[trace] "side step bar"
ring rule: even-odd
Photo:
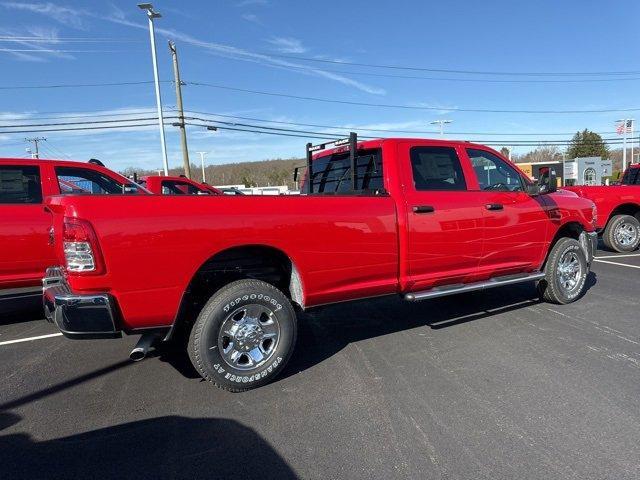
[[[544,278],[545,274],[541,272],[534,272],[527,274],[510,275],[501,277],[496,277],[489,280],[470,284],[459,284],[436,287],[425,291],[408,293],[404,295],[404,299],[408,301],[416,301],[467,292],[480,290],[520,283],[540,280]]]

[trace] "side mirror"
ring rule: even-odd
[[[530,196],[537,196],[541,194],[541,189],[540,185],[532,183],[531,184],[527,184],[525,187],[525,192]]]
[[[553,168],[549,168],[548,172],[541,176],[538,183],[540,190],[540,194],[548,194],[553,193],[557,191],[557,174]]]

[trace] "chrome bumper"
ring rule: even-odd
[[[598,241],[598,237],[597,232],[582,232],[579,240],[581,245],[584,249],[588,264],[591,265],[597,251]]]
[[[114,301],[111,295],[104,293],[79,295],[72,292],[60,269],[56,267],[47,269],[43,282],[43,300],[45,315],[48,322],[54,323],[64,336],[73,339],[85,339],[116,338],[121,336],[121,331],[116,328],[116,310]]]

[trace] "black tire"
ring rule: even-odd
[[[284,294],[272,285],[258,280],[239,280],[227,285],[215,293],[209,300],[200,313],[191,331],[188,346],[189,355],[194,366],[203,378],[226,390],[234,392],[244,391],[262,386],[273,380],[282,370],[290,357],[295,345],[297,333],[296,314],[290,302]],[[263,360],[254,358],[263,354]]]
[[[640,222],[636,217],[629,215],[615,215],[608,222],[603,233],[603,242],[608,249],[621,253],[630,252],[636,250],[640,244]]]
[[[538,283],[538,290],[542,299],[548,302],[558,304],[566,304],[574,302],[584,294],[587,276],[589,271],[586,255],[581,245],[577,240],[570,238],[560,238],[553,247],[550,252],[544,270],[545,278]],[[565,277],[559,271],[567,264],[563,263],[575,259],[575,266],[578,270],[575,275],[575,285],[568,287],[573,282],[572,273]]]

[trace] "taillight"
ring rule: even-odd
[[[71,273],[79,273],[100,274],[104,272],[104,265],[97,241],[97,238],[93,229],[89,222],[75,218],[65,217],[63,225],[63,246],[67,271]]]

